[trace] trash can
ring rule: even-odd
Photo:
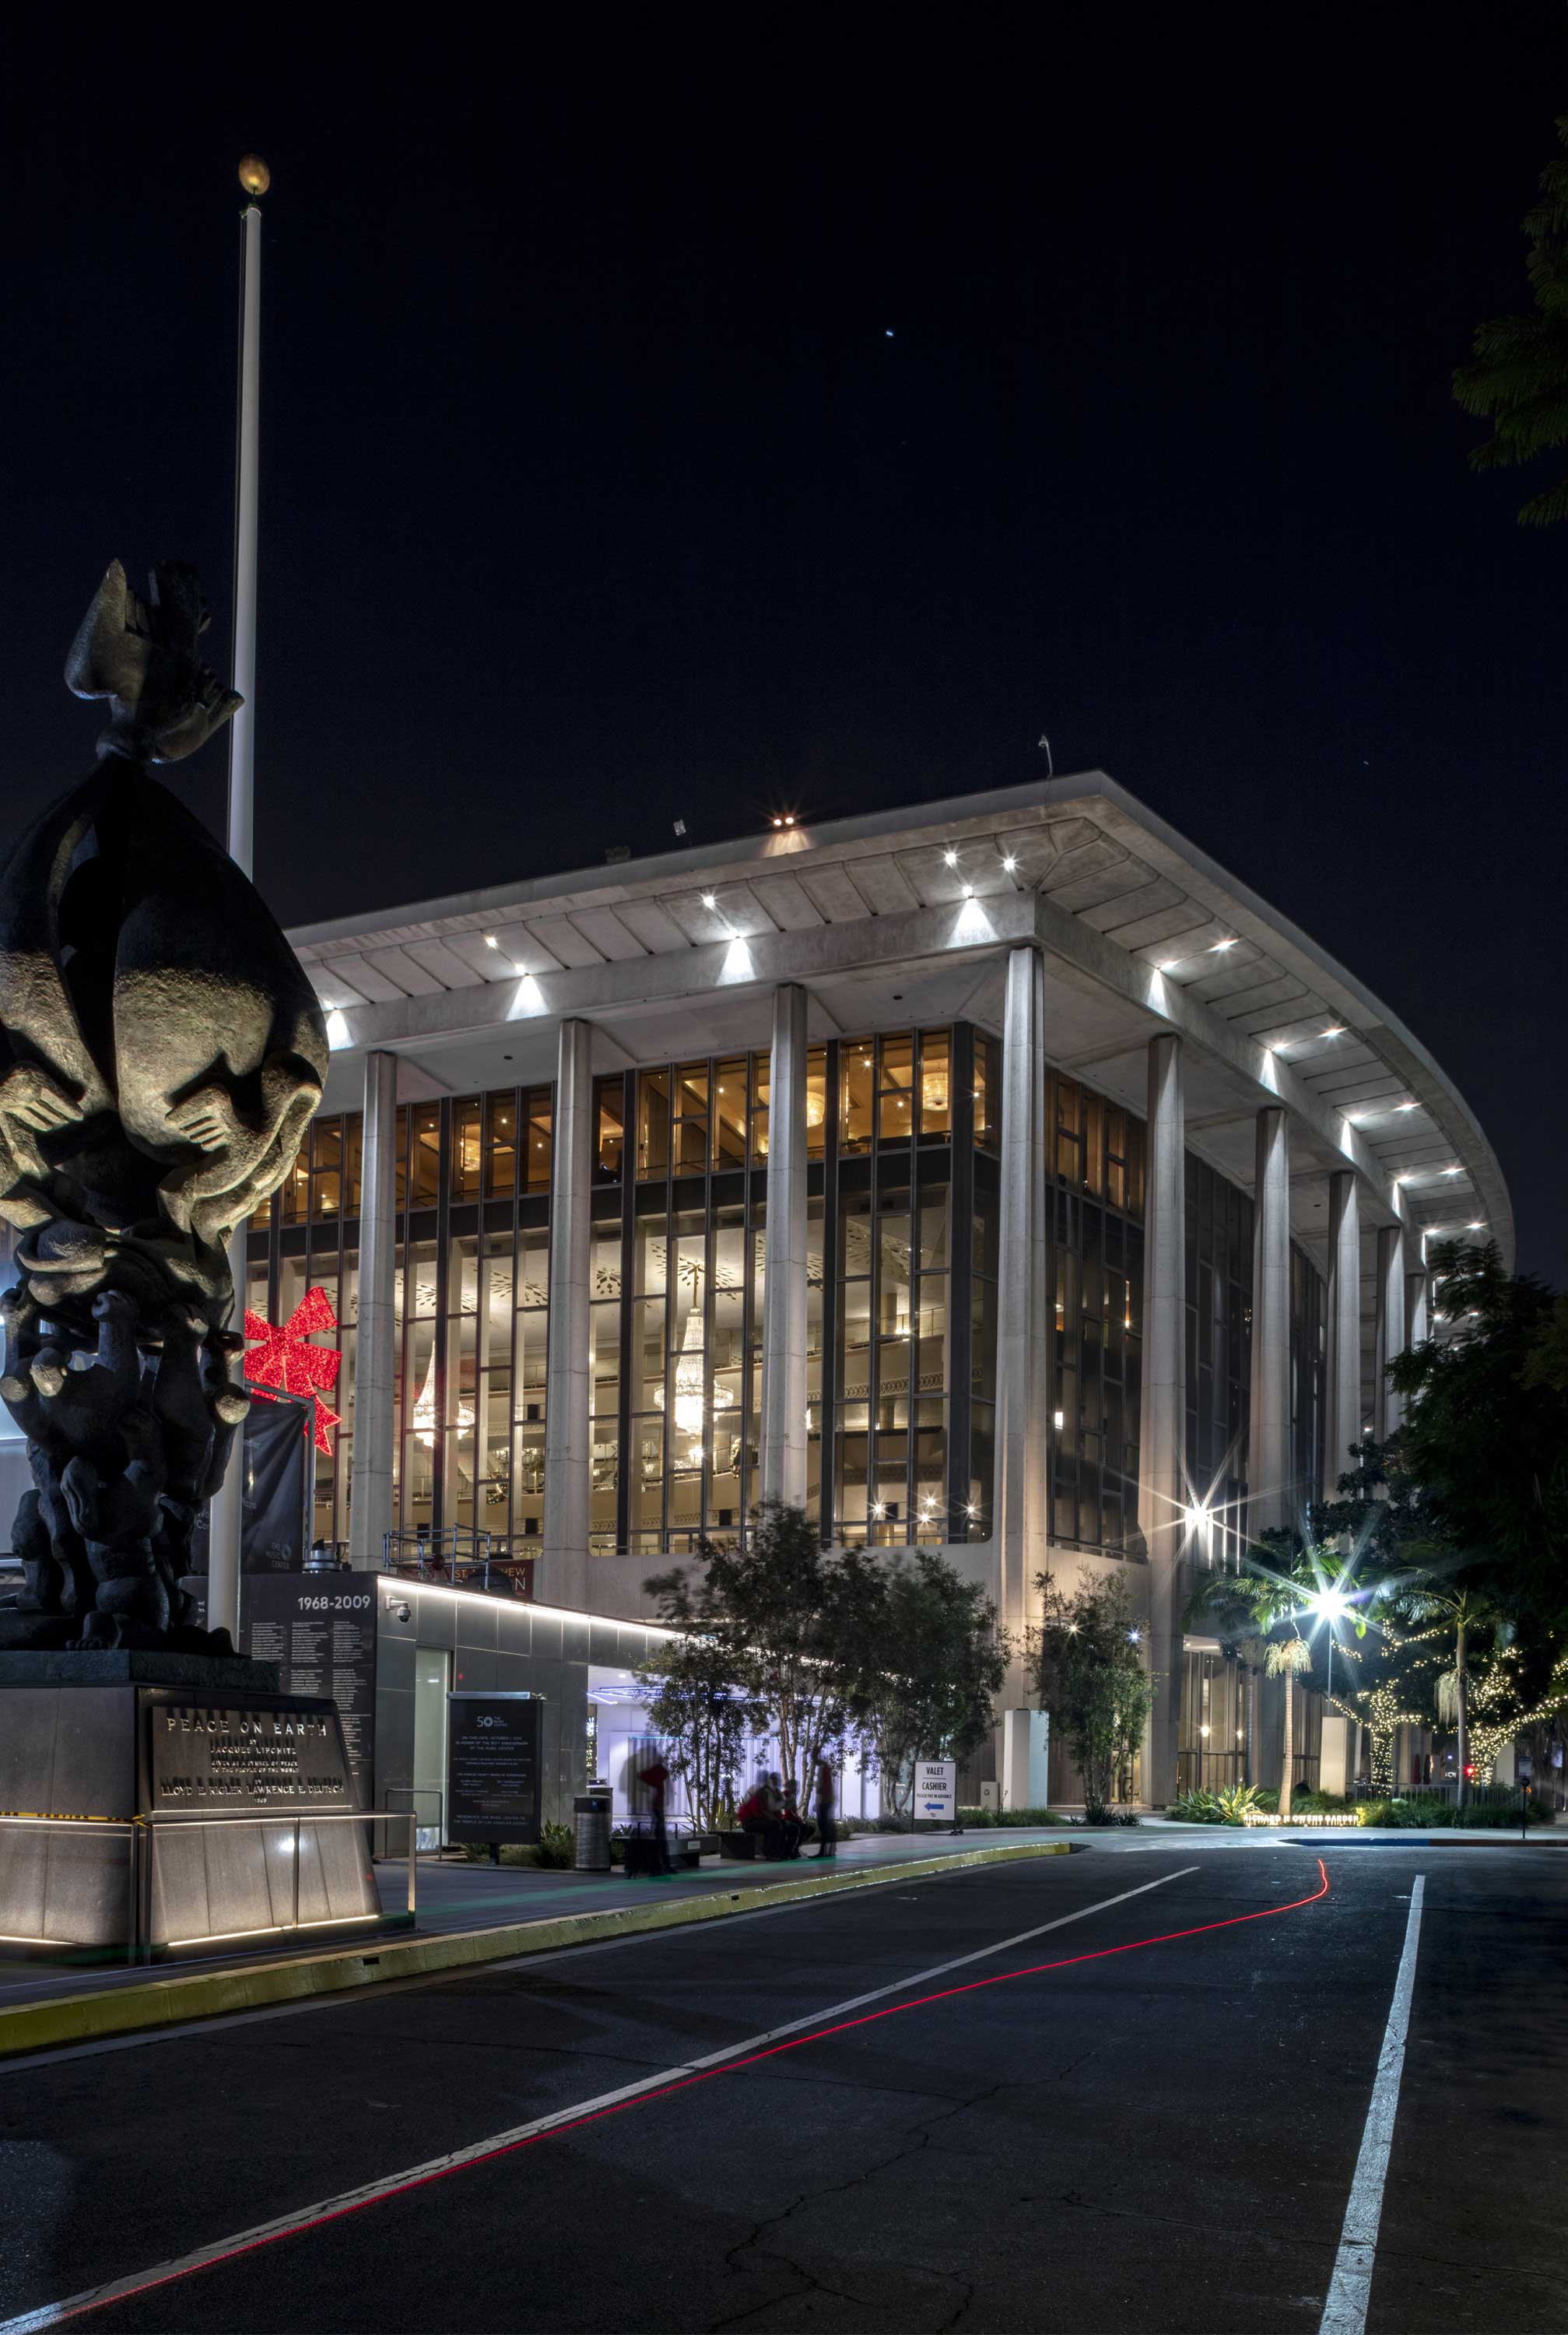
[[[574,1797],[575,1870],[580,1872],[607,1872],[611,1869],[610,1839],[612,1794],[605,1789]]]

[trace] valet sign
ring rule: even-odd
[[[951,1823],[956,1821],[956,1763],[951,1760],[917,1760],[915,1767],[915,1814],[917,1818],[944,1819]]]

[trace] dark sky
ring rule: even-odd
[[[301,11],[105,32],[66,14],[0,36],[8,219],[3,368],[7,834],[89,761],[95,718],[60,685],[63,655],[103,565],[185,556],[204,571],[227,670],[238,154],[266,156],[257,880],[287,923],[650,849],[751,828],[776,805],[822,817],[1031,779],[1048,730],[1059,772],[1099,764],[1321,939],[1411,1024],[1478,1110],[1512,1183],[1524,1264],[1563,1276],[1564,740],[1568,534],[1517,529],[1522,475],[1472,476],[1448,379],[1477,319],[1526,304],[1519,224],[1568,101],[1568,18],[1558,0],[1501,0],[1489,10],[1364,2],[1352,9],[1024,12],[578,12],[582,37],[541,33],[546,15],[420,17],[353,13],[352,50]],[[215,747],[174,782],[218,822],[224,759]]]

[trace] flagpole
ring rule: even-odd
[[[260,360],[261,217],[258,199],[271,183],[266,164],[248,154],[239,165],[239,179],[248,199],[241,213],[233,623],[233,684],[242,702],[229,727],[227,842],[230,856],[247,877],[254,873],[254,765]],[[243,1426],[234,1442],[222,1483],[211,1500],[208,1555],[208,1627],[227,1630],[237,1650],[239,1643],[244,1472]],[[247,1287],[248,1226],[237,1226],[228,1246],[228,1264],[236,1293],[232,1326],[243,1330]]]

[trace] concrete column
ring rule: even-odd
[[[591,1507],[590,1343],[591,1185],[593,1149],[592,1026],[582,1020],[567,1019],[561,1023],[553,1124],[543,1545],[536,1588],[538,1601],[582,1610],[588,1594],[587,1545]]]
[[[807,1392],[808,1389],[807,1115],[808,996],[803,986],[783,983],[774,993],[770,1071],[764,1259],[764,1304],[760,1475],[760,1497],[803,1508],[808,1490]],[[830,1450],[830,1429],[825,1424],[823,1451]]]
[[[384,1536],[393,1526],[393,1468],[396,1431],[396,1244],[397,1057],[389,1051],[374,1051],[365,1056],[358,1266],[358,1309],[355,1338],[350,1515],[350,1555],[355,1568],[379,1571],[385,1565]]]
[[[1046,1807],[1049,1799],[1050,1715],[1036,1709],[1007,1709],[1002,1715],[1002,1751],[1000,1778],[1002,1809]]]
[[[1032,947],[1012,949],[1007,965],[1003,1033],[997,1402],[993,1539],[996,1601],[1003,1625],[1018,1638],[1034,1604],[1034,1576],[1047,1563],[1047,1446],[1050,1362],[1047,1277],[1042,965]],[[1016,1661],[1003,1693],[1016,1705],[1031,1691],[1023,1663]]]
[[[1350,1469],[1350,1443],[1360,1440],[1363,1419],[1360,1378],[1360,1251],[1358,1184],[1354,1170],[1342,1170],[1331,1175],[1327,1303],[1326,1427],[1322,1496],[1325,1500],[1336,1499],[1338,1478]]]
[[[1280,1106],[1267,1106],[1257,1113],[1254,1189],[1254,1227],[1248,1487],[1248,1523],[1251,1535],[1288,1525],[1293,1519],[1296,1504],[1292,1487],[1290,1310],[1291,1287],[1288,1113]]]
[[[1431,1334],[1429,1321],[1429,1276],[1425,1264],[1407,1273],[1405,1299],[1406,1308],[1406,1345],[1408,1350],[1425,1342]]]
[[[1158,1684],[1147,1735],[1143,1788],[1151,1806],[1166,1806],[1176,1796],[1183,1639],[1179,1618],[1185,1594],[1187,1491],[1185,1443],[1185,1125],[1180,1037],[1166,1032],[1149,1042],[1138,1521],[1147,1552],[1150,1577],[1149,1661]]]
[[[1407,1333],[1405,1248],[1402,1226],[1380,1226],[1378,1233],[1377,1265],[1375,1363],[1372,1417],[1379,1440],[1386,1440],[1397,1432],[1403,1417],[1403,1398],[1387,1382],[1386,1366],[1405,1350]]]

